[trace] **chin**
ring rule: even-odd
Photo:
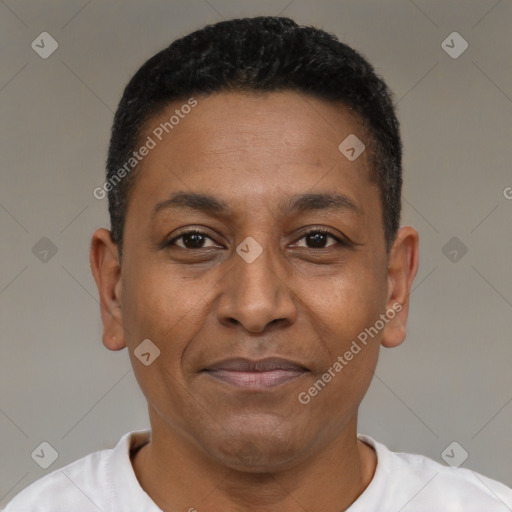
[[[247,433],[241,432],[228,436],[216,443],[214,449],[208,451],[217,461],[234,470],[252,473],[269,473],[283,470],[299,460],[303,454],[305,444],[304,440],[293,439],[291,433],[286,436],[276,436],[276,432],[270,433],[266,436],[260,431],[257,435],[253,432]]]

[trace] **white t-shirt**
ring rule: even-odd
[[[363,434],[358,434],[359,439],[375,449],[378,460],[373,480],[356,501],[349,507],[348,512],[512,512],[512,490],[501,483],[464,468],[454,468],[440,464],[422,455],[391,452],[386,446]],[[33,483],[21,492],[7,505],[6,512],[162,512],[141,487],[133,470],[130,458],[130,451],[138,448],[149,440],[150,430],[126,433],[115,448],[92,453],[60,469],[54,471]]]

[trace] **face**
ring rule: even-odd
[[[112,349],[128,347],[135,374],[153,415],[168,429],[230,468],[278,468],[307,459],[355,425],[359,405],[371,381],[383,335],[399,330],[397,318],[386,323],[349,361],[344,355],[361,333],[373,325],[397,298],[405,299],[411,273],[390,275],[390,261],[385,249],[383,221],[378,187],[369,180],[369,157],[367,150],[351,162],[337,147],[351,133],[364,142],[366,137],[355,117],[331,103],[290,92],[263,94],[222,93],[197,98],[197,105],[160,141],[152,133],[182,104],[169,106],[148,123],[142,142],[150,135],[157,144],[139,164],[125,222],[122,265],[111,292],[119,307],[104,317],[104,343]],[[133,351],[147,338],[160,350],[160,355],[147,367],[136,358]],[[332,378],[309,392],[327,371]]]

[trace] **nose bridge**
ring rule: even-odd
[[[218,310],[219,320],[226,322],[235,322],[242,324],[247,330],[258,332],[264,330],[266,325],[275,320],[282,319],[293,321],[295,314],[295,309],[290,290],[285,283],[283,268],[280,262],[279,249],[272,244],[272,232],[260,233],[247,237],[237,246],[236,251],[233,255],[233,263],[231,267],[231,273],[226,276],[227,280],[224,295],[220,300]]]
[[[235,259],[234,269],[237,279],[237,284],[246,284],[243,286],[236,286],[236,290],[239,295],[250,294],[250,295],[259,294],[268,298],[276,292],[276,282],[279,271],[278,257],[276,257],[276,251],[271,242],[271,237],[268,233],[263,236],[255,236],[261,241],[259,242],[254,237],[248,237],[236,248],[237,256]]]

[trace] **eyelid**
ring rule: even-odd
[[[313,233],[319,233],[324,234],[336,240],[340,245],[345,246],[349,245],[349,242],[345,238],[334,233],[327,228],[322,227],[318,226],[319,227],[315,227],[309,228],[303,232],[301,234],[294,243],[296,243],[301,240],[306,236]],[[327,249],[331,246],[323,248],[318,248],[315,250]]]
[[[296,239],[295,244],[306,236],[311,233],[322,233],[336,240],[337,244],[333,244],[329,246],[321,248],[317,248],[299,247],[299,249],[308,249],[319,252],[320,251],[326,251],[334,249],[345,248],[353,248],[356,244],[342,233],[340,233],[324,226],[315,225],[311,226],[304,227],[305,230]]]
[[[212,241],[218,244],[209,233],[199,228],[190,228],[182,231],[177,234],[172,238],[163,242],[162,247],[176,246],[175,243],[176,241],[184,236],[194,234],[198,234],[210,239]],[[195,250],[191,249],[179,247],[186,250]],[[195,249],[196,251],[201,249]]]

